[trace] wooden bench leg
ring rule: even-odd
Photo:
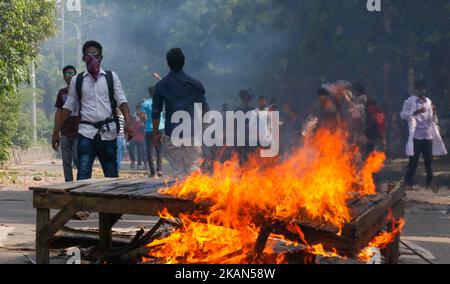
[[[99,213],[99,226],[100,248],[103,249],[108,249],[112,248],[112,228],[116,222],[120,219],[121,215],[104,213]]]
[[[49,221],[50,214],[50,210],[48,209],[42,209],[38,208],[37,210],[36,233],[36,260],[37,264],[49,264],[50,248],[48,243],[42,244],[42,243],[37,240],[41,240],[42,229],[48,225]]]

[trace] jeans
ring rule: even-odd
[[[405,179],[405,183],[408,185],[412,185],[413,181],[418,165],[421,154],[423,155],[427,176],[427,185],[430,186],[432,182],[433,178],[432,161],[433,158],[432,153],[432,140],[418,140],[414,139],[414,156],[410,157],[408,168]]]
[[[134,141],[131,141],[128,148],[130,157],[133,166],[137,161],[138,166],[142,166],[142,165],[146,166],[147,162],[146,146],[144,141],[138,141],[132,140]]]
[[[150,171],[151,175],[155,175],[157,170],[158,173],[162,171],[162,155],[161,146],[155,146],[153,143],[153,132],[148,132],[150,133],[146,133],[146,143],[147,157]],[[156,170],[155,172],[154,159],[154,151],[156,154]]]
[[[135,164],[136,160],[135,154],[136,142],[133,140],[129,142],[128,147],[128,151],[131,163],[134,164]]]
[[[78,169],[78,154],[77,141],[77,137],[75,137],[61,136],[61,151],[65,181],[68,182],[72,182],[73,180],[73,163]]]
[[[124,148],[125,138],[121,136],[118,136],[117,139],[117,161],[118,169],[120,172],[122,162],[123,160],[123,154]]]
[[[117,139],[110,141],[102,141],[100,135],[96,135],[93,140],[80,135],[78,137],[78,158],[79,162],[77,179],[82,180],[91,179],[92,175],[93,165],[96,157],[98,157],[102,167],[105,178],[115,178],[119,177],[117,159]]]

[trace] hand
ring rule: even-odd
[[[415,116],[423,113],[427,111],[426,110],[425,108],[421,108],[421,109],[416,110],[414,113]]]
[[[159,130],[155,130],[153,133],[153,144],[157,147],[159,147],[161,143],[161,132]]]
[[[131,125],[131,123],[126,123],[124,127],[124,132],[128,142],[129,141],[130,141],[134,139],[134,130]]]
[[[61,140],[60,133],[58,132],[53,132],[52,137],[52,148],[57,152],[59,148]]]

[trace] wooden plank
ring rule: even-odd
[[[151,194],[150,195],[154,196],[159,189],[167,187],[167,183],[163,182],[157,182],[146,179],[130,181],[120,184],[109,184],[105,186],[101,186],[93,188],[91,187],[72,191],[73,195],[96,196],[100,196],[111,197],[111,196],[127,198],[137,198],[141,195]]]
[[[49,244],[43,244],[37,241],[41,238],[41,232],[44,227],[46,227],[49,221],[50,211],[49,209],[38,208],[37,210],[36,225],[36,243],[35,241],[36,249],[36,260],[37,264],[49,264],[49,260],[50,250]]]
[[[79,211],[79,206],[78,201],[74,200],[70,202],[47,223],[44,227],[40,229],[39,237],[36,241],[44,245],[47,245],[51,239],[67,222],[71,220],[75,213]]]
[[[359,237],[355,241],[355,247],[358,248],[358,253],[367,246],[370,241],[384,229],[389,222],[388,218],[389,214],[387,211],[385,215],[380,216],[378,220],[373,220],[373,223],[365,231],[361,232]],[[393,217],[396,219],[402,218],[404,215],[405,201],[401,200],[391,208],[387,208],[391,211]]]
[[[206,211],[210,208],[210,204],[197,204],[190,200],[185,200],[172,197],[162,197],[156,196],[137,199],[119,198],[113,196],[109,197],[74,195],[70,193],[62,194],[43,194],[35,193],[33,200],[34,207],[53,209],[63,209],[67,204],[73,200],[79,201],[80,207],[80,211],[99,212],[129,215],[157,216],[166,207],[171,214],[176,216],[181,213],[191,213],[198,210]]]
[[[114,221],[115,217],[111,214],[105,213],[99,213],[99,244],[100,248],[105,250],[108,249],[112,248],[112,228],[115,222]]]
[[[82,189],[72,191],[72,193],[77,195],[94,196],[99,196],[107,194],[113,194],[122,193],[123,191],[132,190],[138,186],[149,184],[151,185],[155,182],[152,182],[148,179],[139,179],[137,180],[127,180],[99,185],[95,185],[87,187],[81,188]]]
[[[132,183],[132,180],[124,179],[120,179],[122,180],[113,180],[107,181],[103,183],[91,184],[88,186],[73,190],[73,191],[70,192],[74,194],[79,194],[88,195],[92,193],[97,194],[104,192]]]
[[[366,212],[373,206],[380,202],[386,198],[387,198],[387,194],[385,193],[379,193],[381,194],[366,196],[364,197],[353,201],[352,203],[348,205],[349,207],[351,219],[352,220],[350,223],[354,222],[354,221]]]
[[[395,236],[395,237],[394,241],[381,251],[382,255],[384,256],[386,260],[386,264],[398,264],[398,263],[400,256],[400,233]],[[387,229],[391,231],[393,230],[395,225],[394,222],[391,222],[387,225]]]
[[[374,223],[374,220],[377,220],[384,216],[388,213],[388,209],[392,207],[400,201],[405,195],[405,188],[403,183],[400,183],[397,187],[388,194],[387,194],[385,198],[373,206],[369,207],[371,208],[357,218],[350,224],[345,225],[343,229],[343,235],[353,238],[358,238],[361,234],[363,232]]]
[[[109,196],[109,195],[113,195],[121,197],[128,197],[133,194],[136,195],[139,191],[143,194],[150,192],[153,192],[164,186],[162,183],[154,184],[156,183],[144,183],[140,182],[142,183],[137,183],[125,185],[103,193],[102,195]]]
[[[101,179],[93,180],[92,178],[91,180],[87,180],[72,182],[58,184],[48,185],[36,187],[30,187],[29,190],[36,192],[47,192],[58,193],[58,192],[62,193],[69,192],[73,190],[78,189],[94,184],[99,184],[111,182],[111,180]],[[117,179],[112,179],[115,180],[119,180]]]
[[[352,223],[358,218],[370,209],[373,204],[367,200],[361,200],[358,202],[353,204],[353,206],[349,208],[349,212],[351,217],[351,222],[349,222],[350,224]]]
[[[316,229],[312,227],[299,224],[300,228],[303,233],[305,238],[309,245],[323,244],[325,250],[331,251],[335,248],[340,256],[356,257],[368,244],[382,229],[388,223],[387,214],[378,220],[374,220],[374,224],[372,226],[368,227],[366,231],[362,232],[359,238],[352,238],[344,235],[338,236],[332,232],[320,229]],[[395,218],[401,217],[403,213],[404,201],[401,201],[392,208],[392,212]],[[301,237],[294,233],[285,231],[283,232],[275,232],[283,235],[289,240],[302,243]],[[388,211],[387,207],[386,211]]]
[[[163,197],[164,195],[158,193],[159,190],[167,187],[168,186],[166,182],[160,182],[154,183],[155,182],[151,183],[142,184],[132,190],[126,191],[125,194],[130,198],[139,198],[142,196],[155,196]]]

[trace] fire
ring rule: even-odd
[[[372,258],[373,254],[371,248],[385,249],[387,246],[394,242],[396,237],[402,232],[404,227],[406,223],[404,219],[400,219],[400,220],[394,222],[394,228],[389,232],[384,232],[375,237],[369,244],[369,246],[362,251],[359,255],[358,258],[364,261],[368,261]]]
[[[175,232],[167,238],[154,242],[149,245],[151,255],[163,259],[167,263],[248,263],[249,257],[253,252],[261,223],[268,220],[277,220],[290,224],[297,220],[311,220],[330,223],[340,231],[344,224],[352,220],[346,203],[356,195],[364,196],[375,193],[375,186],[371,175],[380,170],[385,158],[384,153],[373,153],[361,167],[355,159],[359,150],[355,147],[348,145],[346,132],[342,130],[333,132],[329,130],[319,130],[314,137],[306,139],[304,146],[294,151],[290,158],[280,163],[266,162],[253,158],[244,166],[239,165],[237,158],[223,164],[215,164],[213,174],[194,173],[184,181],[172,187],[161,190],[161,194],[193,199],[199,203],[208,202],[213,205],[207,214],[201,213],[177,216],[183,223],[182,229]],[[325,252],[321,244],[309,247],[318,254],[338,254]],[[201,219],[204,224],[197,222]]]

